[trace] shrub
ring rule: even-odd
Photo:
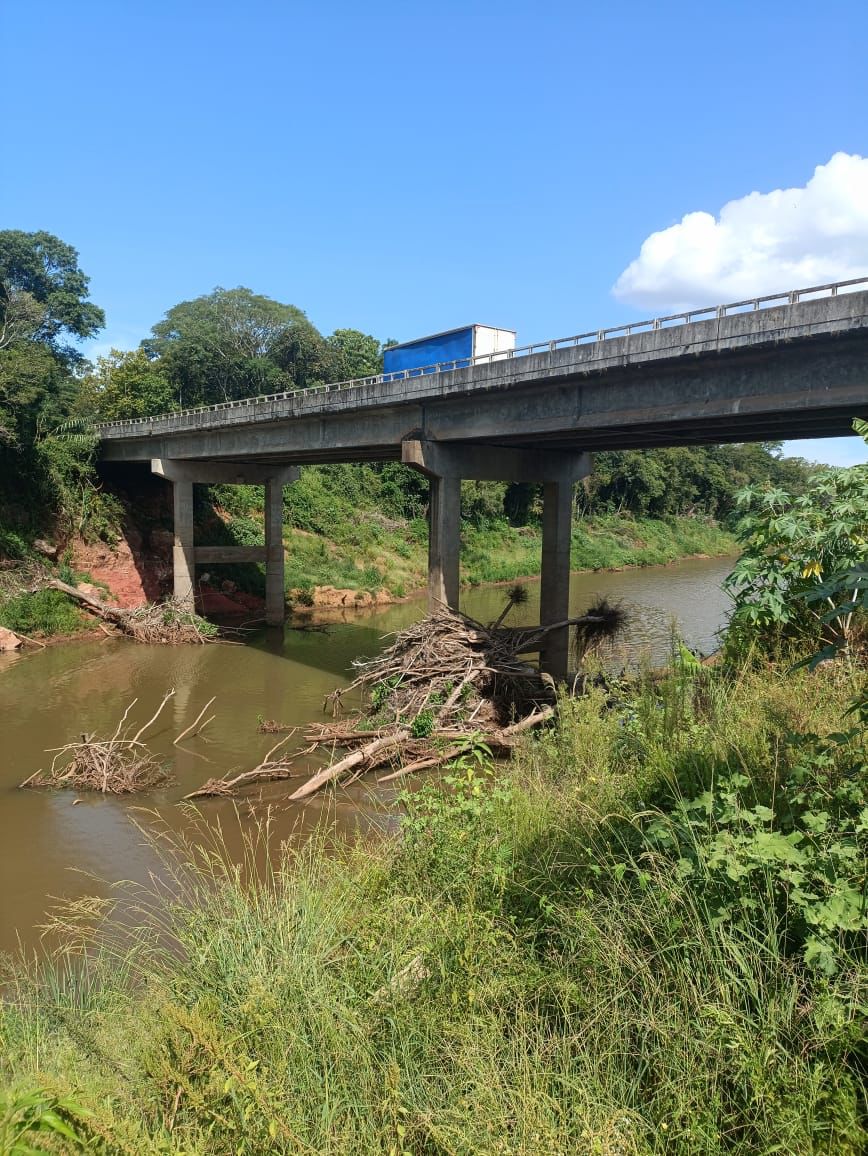
[[[733,643],[752,637],[769,648],[791,641],[803,649],[816,648],[823,642],[847,641],[856,622],[849,592],[828,584],[830,577],[862,564],[868,541],[868,465],[847,469],[825,470],[815,475],[805,493],[795,497],[783,489],[745,489],[736,496],[741,516],[736,530],[744,552],[725,584],[735,600],[733,622],[736,627]]]
[[[250,485],[221,485],[211,485],[210,490],[211,500],[234,518],[250,518],[254,515],[262,515],[264,503],[262,486]]]
[[[0,604],[0,624],[8,629],[25,634],[49,635],[73,633],[82,627],[82,618],[78,610],[62,592],[51,589],[42,589],[32,593],[23,593]]]
[[[26,558],[30,552],[27,542],[17,533],[0,527],[0,559],[4,559],[17,561]]]

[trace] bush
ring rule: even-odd
[[[224,510],[234,518],[250,518],[255,515],[262,516],[263,506],[263,490],[261,486],[251,485],[221,485],[210,486],[210,493],[211,499],[220,509]]]
[[[232,519],[227,525],[229,535],[235,544],[243,546],[251,546],[264,545],[264,531],[262,523],[246,516],[240,516]]]
[[[41,501],[53,514],[65,536],[77,534],[89,541],[102,540],[111,543],[116,542],[123,514],[121,503],[101,488],[94,469],[95,438],[85,430],[79,432],[76,427],[81,423],[69,423],[70,428],[61,430],[36,442],[34,449],[37,465]]]
[[[725,584],[735,600],[733,622],[736,628],[729,650],[752,639],[770,653],[789,643],[805,652],[818,649],[824,643],[847,643],[860,618],[852,606],[852,591],[829,586],[829,578],[863,564],[868,538],[868,465],[818,472],[804,493],[796,497],[782,489],[747,489],[740,492],[736,502],[741,515],[736,530],[744,552]]]
[[[74,633],[82,627],[83,620],[79,611],[62,592],[51,589],[42,589],[32,593],[23,593],[0,604],[0,624],[10,630],[28,635],[49,635]]]
[[[23,537],[13,531],[0,528],[0,559],[12,560],[16,561],[24,559],[29,555],[30,549]]]

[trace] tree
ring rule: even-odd
[[[46,345],[60,359],[69,364],[81,360],[81,355],[73,346],[63,343],[63,338],[85,338],[93,336],[104,324],[104,312],[87,299],[89,280],[79,268],[77,250],[50,233],[43,231],[28,233],[18,230],[0,231],[0,348],[7,348],[23,341],[33,341]]]
[[[581,507],[588,513],[625,511],[638,516],[663,517],[690,515],[727,518],[733,513],[736,492],[745,486],[769,483],[797,495],[803,492],[813,469],[801,459],[779,457],[777,443],[674,447],[641,451],[603,451],[595,455],[594,468],[585,492],[579,495]]]
[[[208,404],[295,388],[307,372],[319,335],[300,309],[252,292],[244,287],[228,290],[217,287],[212,293],[175,305],[152,330],[152,336],[141,344],[148,357],[158,357],[160,368],[184,406]]]
[[[48,232],[27,233],[17,230],[0,231],[0,443],[20,455],[35,442],[38,428],[58,423],[69,411],[75,387],[70,370],[84,359],[68,339],[91,337],[104,323],[104,312],[87,299],[88,279],[79,268],[77,251]],[[6,461],[6,469],[15,475],[15,462]]]
[[[14,527],[36,529],[47,525],[82,531],[91,526],[95,512],[101,519],[108,507],[95,486],[92,469],[94,438],[51,435],[68,417],[74,405],[79,383],[74,373],[84,360],[73,341],[92,336],[104,323],[103,311],[87,299],[88,279],[79,267],[77,251],[48,232],[28,233],[12,230],[0,232],[0,518]]]
[[[338,329],[326,339],[331,358],[329,378],[333,381],[344,381],[376,375],[382,372],[384,346],[374,337],[355,329]]]
[[[306,318],[302,317],[291,323],[275,341],[271,357],[287,377],[286,388],[304,388],[333,380],[331,355],[327,342],[318,331]]]
[[[166,378],[158,362],[149,358],[142,348],[132,351],[111,350],[107,357],[98,357],[93,371],[85,375],[81,381],[79,397],[76,408],[83,415],[98,421],[107,421],[161,414],[176,408],[176,401],[171,384]]]
[[[0,447],[4,446],[19,455],[35,442],[39,426],[62,420],[67,410],[64,394],[69,383],[68,374],[48,349],[35,342],[16,341],[13,345],[0,351]],[[0,459],[0,467],[14,471],[14,463]]]

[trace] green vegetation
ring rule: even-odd
[[[22,1089],[4,1093],[0,1091],[0,1151],[6,1156],[31,1156],[45,1149],[32,1146],[36,1141],[52,1137],[72,1144],[75,1150],[82,1150],[86,1140],[74,1126],[75,1120],[87,1115],[86,1111],[72,1101],[59,1098],[42,1090],[28,1091]]]
[[[376,845],[335,847],[327,840],[273,853],[272,868],[262,868],[264,829],[250,837],[246,866],[204,831],[166,861],[173,886],[149,897],[131,893],[133,924],[101,923],[92,901],[63,911],[54,930],[62,944],[47,969],[11,963],[0,1021],[0,1072],[15,1087],[46,1088],[82,1107],[70,1120],[96,1151],[115,1153],[635,1153],[811,1152],[853,1156],[864,1150],[865,876],[865,733],[835,739],[855,687],[839,672],[709,674],[685,662],[662,684],[562,702],[559,723],[495,776],[484,753],[455,767],[446,781],[407,795],[401,833]],[[811,733],[826,733],[823,755],[815,754]]]
[[[8,541],[11,534],[25,541],[55,525],[63,535],[111,536],[116,511],[95,482],[91,464],[96,441],[91,434],[68,423],[78,391],[78,374],[84,361],[74,342],[94,335],[105,321],[101,310],[87,299],[88,279],[79,268],[77,251],[47,232],[26,233],[16,230],[0,231],[0,541]]]
[[[282,303],[240,287],[230,290],[218,288],[210,293],[174,306],[152,329],[152,333],[140,346],[153,372],[162,380],[166,397],[161,410],[212,404],[250,396],[286,391],[357,376],[379,373],[382,366],[382,345],[377,339],[353,329],[340,329],[324,338],[297,306]],[[98,381],[90,399],[97,413],[109,415],[102,402],[109,400]],[[116,409],[112,416],[132,416]]]
[[[84,414],[97,414],[101,420],[108,421],[124,418],[142,417],[175,409],[173,391],[159,364],[149,358],[142,348],[132,351],[111,350],[108,356],[98,357],[92,370],[81,379],[77,408]]]
[[[372,593],[382,588],[399,597],[424,586],[427,578],[427,524],[421,513],[409,518],[396,508],[388,492],[402,466],[387,475],[371,466],[304,468],[300,481],[286,490],[286,581],[289,592],[307,590],[319,584]],[[656,519],[623,513],[581,517],[575,522],[571,563],[576,570],[663,564],[689,555],[734,553],[736,546],[733,534],[705,517]],[[462,580],[471,585],[510,580],[539,572],[542,525],[535,515],[524,525],[513,525],[502,512],[482,519],[473,519],[473,485],[466,486],[462,532]],[[217,529],[239,545],[263,543],[262,499],[259,487],[212,486],[211,497],[224,520]],[[254,591],[262,579],[232,575]],[[216,524],[203,515],[203,533],[213,538]]]
[[[804,493],[795,495],[779,488],[748,488],[737,496],[741,516],[736,528],[743,554],[727,582],[735,603],[730,648],[764,641],[777,648],[783,643],[798,650],[827,644],[824,655],[864,638],[864,610],[868,608],[868,572],[865,561],[868,550],[868,466],[857,466],[847,470],[824,470],[814,475]],[[856,431],[868,434],[866,422],[855,422]]]
[[[868,682],[856,632],[864,626],[864,558],[853,563],[842,495],[858,523],[868,477],[861,469],[844,479],[821,475],[798,503],[805,548],[781,589],[783,616],[766,598],[784,530],[794,559],[802,542],[776,504],[743,496],[751,581],[738,587],[743,604],[775,612],[744,615],[740,628],[749,659],[707,668],[677,645],[668,676],[592,683],[583,698],[560,697],[558,717],[507,765],[494,766],[481,743],[443,778],[406,792],[397,829],[377,841],[342,843],[325,830],[305,844],[269,846],[269,821],[245,829],[243,858],[199,815],[184,842],[150,828],[164,861],[163,881],[60,908],[49,930],[46,961],[7,960],[0,1017],[0,1079],[10,1087],[0,1111],[22,1129],[60,1125],[49,1140],[56,1150],[115,1153],[366,1153],[394,1156],[591,1153],[605,1155],[807,1153],[856,1156],[867,1149],[868,987]],[[819,597],[831,599],[813,628],[782,639],[779,624],[792,622]],[[434,712],[425,710],[412,723],[416,734],[428,734]],[[830,663],[806,663],[824,641]],[[256,520],[242,493],[236,516]],[[373,696],[384,703],[393,688],[382,682]],[[765,581],[750,570],[765,560]]]
[[[729,446],[598,455],[599,465],[586,486],[578,487],[571,563],[576,570],[661,564],[694,554],[718,555],[735,552],[737,545],[728,525],[734,515],[737,491],[747,482],[778,487],[786,483],[801,494],[812,473],[801,461],[776,457],[778,446],[761,446]],[[427,532],[424,515],[427,505],[427,484],[421,476],[396,463],[380,465],[341,465],[304,468],[300,480],[286,489],[287,588],[293,592],[324,584],[361,591],[383,588],[399,596],[425,585]],[[489,482],[465,482],[462,488],[462,577],[469,585],[510,580],[538,572],[541,546],[541,488]],[[256,487],[218,486],[210,490],[234,540],[245,545],[252,530],[261,536],[261,491]],[[655,485],[664,476],[670,481],[661,492]]]
[[[427,525],[423,514],[427,497],[424,481],[401,466],[353,466],[305,467],[299,481],[286,489],[287,588],[291,591],[310,590],[316,584],[362,591],[384,589],[399,597],[425,585],[427,569]],[[572,564],[575,569],[600,569],[619,566],[663,564],[693,554],[717,555],[735,552],[735,540],[728,531],[707,517],[667,518],[637,517],[625,512],[580,516],[574,526]],[[503,510],[509,487],[490,484],[483,505],[477,484],[467,483],[463,489],[462,577],[469,585],[510,580],[538,572],[541,547],[540,512],[531,510],[522,526],[509,521]],[[262,543],[262,499],[259,487],[212,486],[211,499],[224,517],[224,528],[237,544]]]
[[[0,626],[25,635],[47,636],[78,633],[86,624],[83,615],[65,594],[53,589],[41,589],[31,593],[20,593],[0,602]]]

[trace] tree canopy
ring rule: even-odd
[[[62,339],[92,337],[104,324],[104,311],[87,299],[89,280],[79,268],[77,251],[52,234],[42,231],[29,233],[18,230],[0,231],[0,348],[7,348],[21,341],[33,341],[46,345],[59,357],[67,361],[80,360],[80,354]]]
[[[92,336],[104,325],[104,312],[88,299],[88,279],[79,267],[76,250],[48,232],[0,231],[0,523],[17,525],[42,519],[39,510],[50,510],[52,521],[66,515],[81,526],[82,498],[93,489],[90,473],[91,439],[62,443],[51,433],[68,418],[74,407],[79,388],[78,372],[84,360],[74,341]]]
[[[92,336],[104,323],[103,311],[87,299],[88,279],[79,267],[77,251],[48,232],[0,231],[0,444],[21,454],[35,441],[38,427],[62,420],[68,411],[76,388],[70,372],[84,359],[70,340]]]
[[[382,372],[384,345],[376,338],[355,329],[338,329],[326,339],[331,356],[330,379],[334,381],[343,381],[375,375]]]
[[[157,359],[149,358],[144,350],[140,348],[133,351],[111,350],[108,356],[98,357],[92,370],[81,379],[79,396],[76,408],[81,415],[101,421],[109,421],[135,417],[141,417],[167,412],[173,408],[174,392]]]
[[[162,372],[173,387],[179,406],[204,405],[295,388],[311,383],[326,360],[323,340],[300,308],[255,293],[243,287],[228,290],[218,287],[212,293],[176,305],[152,328],[152,335],[141,344],[149,357],[158,358]]]

